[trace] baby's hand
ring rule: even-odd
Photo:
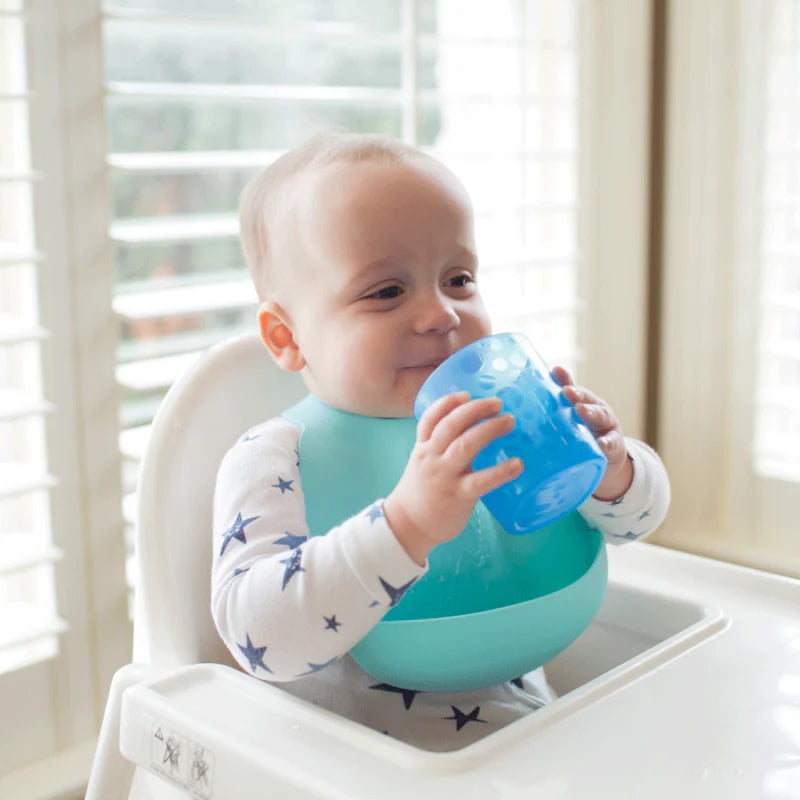
[[[575,385],[568,371],[562,367],[555,367],[551,373],[563,388],[563,393],[567,400],[574,404],[577,414],[593,433],[608,462],[606,473],[593,494],[598,499],[609,501],[621,497],[630,486],[633,478],[633,466],[626,449],[621,427],[613,411],[608,404],[586,388]]]
[[[417,427],[417,440],[405,470],[396,487],[383,503],[384,516],[397,538],[414,561],[423,566],[431,549],[438,544],[455,538],[464,528],[476,502],[484,494],[517,477],[522,472],[522,461],[516,458],[476,471],[472,470],[471,463],[481,449],[495,439],[507,434],[513,429],[515,422],[511,414],[499,414],[503,403],[497,398],[471,399],[466,391],[439,398],[422,416]]]

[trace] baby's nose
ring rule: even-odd
[[[415,321],[416,332],[425,333],[431,332],[444,333],[459,325],[460,319],[450,298],[437,293],[426,298],[420,305]]]

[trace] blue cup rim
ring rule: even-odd
[[[471,349],[478,349],[485,342],[495,339],[506,339],[521,338],[529,348],[535,352],[542,365],[546,368],[547,374],[551,375],[549,367],[527,335],[519,331],[501,331],[478,338],[460,348],[453,353],[433,370],[423,383],[416,395],[414,405],[414,414],[418,421],[426,409],[420,409],[419,399],[427,389],[438,380],[445,371],[444,367],[454,358]]]

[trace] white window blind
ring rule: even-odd
[[[0,237],[0,674],[53,656],[58,651],[58,634],[67,628],[57,614],[53,566],[64,555],[52,542],[48,493],[57,480],[49,471],[44,417],[53,410],[42,392],[41,344],[51,335],[38,321],[37,270],[46,268],[46,255],[38,252],[34,236],[33,197],[38,177],[32,165],[29,144],[29,89],[26,73],[25,13],[20,4],[7,2],[0,6]]]
[[[761,243],[757,391],[754,430],[754,458],[756,471],[764,477],[800,482],[800,2],[796,0],[770,0],[766,30],[765,125],[761,158],[762,170]]]
[[[114,192],[113,238],[116,244],[116,293],[113,306],[121,324],[117,376],[122,392],[120,444],[124,460],[125,515],[131,539],[137,467],[147,442],[150,422],[167,388],[201,351],[228,334],[255,330],[256,299],[238,245],[236,211],[239,193],[254,171],[313,133],[331,125],[401,138],[441,157],[464,181],[474,201],[483,289],[496,328],[525,330],[550,362],[579,368],[579,219],[581,4],[575,0],[509,0],[491,4],[450,0],[384,0],[368,3],[345,0],[264,5],[207,0],[201,4],[170,0],[107,0],[104,8],[109,156]]]
[[[421,36],[421,46],[428,49],[436,66],[435,84],[419,91],[420,112],[438,116],[438,125],[430,139],[420,141],[454,169],[465,183],[475,205],[477,242],[482,263],[482,287],[496,330],[513,329],[527,333],[550,364],[561,363],[575,369],[582,360],[578,339],[580,300],[579,184],[581,103],[579,77],[582,56],[580,2],[512,2],[493,4],[490,11],[484,3],[435,2],[435,32]]]

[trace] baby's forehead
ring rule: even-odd
[[[365,209],[361,204],[377,202],[400,195],[415,199],[423,195],[457,198],[458,202],[471,211],[471,202],[463,184],[446,166],[431,158],[412,155],[388,159],[338,160],[310,166],[298,180],[293,199],[296,212],[313,210],[319,212],[333,208],[348,214],[370,210],[371,205]]]

